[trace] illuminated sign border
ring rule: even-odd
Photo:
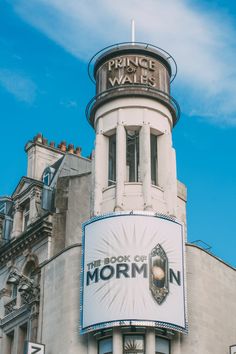
[[[141,211],[132,211],[130,212],[117,212],[109,213],[101,215],[94,217],[82,224],[82,244],[81,265],[80,288],[80,333],[83,334],[91,332],[97,330],[120,326],[140,326],[159,327],[177,331],[181,333],[188,334],[187,304],[186,281],[186,275],[185,271],[186,267],[185,262],[185,249],[184,232],[184,228],[183,223],[179,222],[174,218],[164,214],[149,212]],[[113,217],[122,216],[133,216],[131,215],[137,216],[156,217],[160,219],[164,219],[177,224],[181,226],[182,248],[183,283],[184,305],[184,319],[185,325],[184,327],[173,324],[168,322],[132,319],[133,320],[112,321],[100,322],[93,325],[92,326],[82,327],[83,319],[83,295],[84,277],[85,235],[85,230],[86,226],[96,221]]]

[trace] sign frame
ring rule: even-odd
[[[43,354],[47,353],[45,351],[45,344],[40,343],[36,342],[28,341],[29,340],[25,341],[24,346],[24,354],[32,354],[36,353],[39,354]],[[28,346],[33,345],[38,346],[38,348],[31,348]],[[28,351],[31,349],[40,349],[36,351]]]
[[[110,328],[118,326],[140,326],[159,327],[177,331],[181,333],[188,334],[187,302],[186,279],[185,245],[184,224],[173,217],[163,214],[151,212],[139,211],[132,211],[130,212],[122,211],[120,212],[114,212],[101,215],[94,217],[82,224],[82,245],[81,266],[80,289],[80,333],[83,334],[96,330]],[[94,323],[95,324],[85,327],[83,325],[83,319],[84,313],[83,309],[84,299],[84,281],[85,259],[85,230],[87,226],[99,220],[123,216],[133,216],[157,217],[156,218],[167,220],[173,223],[178,224],[181,228],[182,265],[183,294],[184,322],[184,326],[179,326],[173,323],[161,321],[150,320],[136,319],[120,320],[116,320]]]
[[[236,343],[235,345],[231,345],[229,348],[229,354],[235,354],[236,352]]]

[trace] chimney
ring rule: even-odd
[[[50,147],[55,148],[55,142],[53,141],[52,140],[49,144]]]
[[[62,152],[66,152],[66,141],[62,141],[58,146]]]
[[[72,154],[74,153],[74,145],[73,144],[69,144],[68,147],[68,152]]]
[[[81,149],[81,147],[76,147],[75,152],[75,153],[77,156],[81,156],[82,147]]]
[[[35,138],[35,142],[36,141],[40,143],[42,143],[42,133],[38,133]]]
[[[40,133],[34,137],[33,141],[29,141],[25,146],[25,150],[28,156],[27,171],[27,176],[37,180],[41,180],[44,171],[46,167],[51,165],[61,158],[64,155],[62,151],[66,151],[66,145],[64,144],[60,151],[59,149],[55,149],[55,145],[53,141],[48,146],[48,140],[44,138],[42,134]]]

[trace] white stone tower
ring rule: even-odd
[[[158,224],[153,226],[155,231],[163,234],[168,233],[169,240],[165,241],[159,236],[148,241],[152,251],[144,249],[146,256],[140,256],[140,251],[133,254],[127,250],[127,255],[119,244],[127,235],[127,248],[132,237],[128,234],[133,232],[133,247],[138,249],[136,243],[142,243],[142,236],[137,236],[139,225],[146,224],[150,234],[152,220],[144,216],[157,216],[159,221],[173,225],[172,221],[177,220],[185,224],[186,216],[185,210],[186,194],[185,187],[177,181],[175,151],[172,145],[172,130],[179,118],[180,112],[178,104],[170,95],[170,82],[175,78],[177,70],[175,62],[171,55],[157,47],[142,43],[125,43],[106,48],[93,57],[89,66],[96,83],[96,97],[87,105],[87,117],[96,132],[95,154],[93,160],[93,184],[94,188],[93,209],[94,220],[103,219],[102,215],[123,216],[129,214],[142,215],[144,219],[132,219],[131,225],[122,221],[115,223],[106,219],[104,232],[90,223],[84,242],[84,290],[82,303],[83,311],[81,315],[83,327],[83,318],[90,318],[90,307],[85,303],[93,301],[109,280],[110,288],[116,285],[111,278],[120,279],[117,290],[122,298],[121,282],[129,278],[149,278],[149,285],[153,281],[154,286],[140,285],[148,288],[151,306],[160,307],[166,296],[169,292],[169,283],[175,280],[177,285],[182,286],[183,279],[180,282],[180,271],[170,269],[171,263],[162,245],[166,242],[172,247],[176,248],[174,233],[170,236],[170,230]],[[163,319],[153,318],[148,322],[150,315],[131,313],[130,307],[134,306],[129,304],[123,312],[122,316],[109,314],[104,322],[98,315],[96,320],[88,321],[84,323],[106,322],[106,324],[84,325],[85,333],[89,331],[93,333],[89,342],[89,353],[97,353],[97,345],[94,338],[100,338],[98,354],[112,353],[116,354],[136,352],[139,346],[140,353],[144,352],[144,341],[146,354],[169,353],[170,338],[173,334],[171,323],[166,326]],[[136,283],[127,283],[127,297],[131,297],[129,303],[136,303],[135,295],[128,295],[134,288],[139,292]],[[113,306],[119,296],[107,290],[102,298],[109,297],[108,306]],[[104,241],[110,250],[101,250]],[[178,297],[184,298],[184,288]],[[143,231],[143,238],[150,237],[145,235],[147,228]],[[94,313],[99,311],[94,308]]]
[[[97,96],[88,107],[88,117],[96,132],[95,160],[94,173],[94,215],[120,210],[148,210],[178,217],[176,166],[175,151],[172,146],[172,129],[178,120],[180,114],[178,104],[170,95],[170,81],[174,75],[173,58],[168,54],[150,45],[137,44],[115,46],[108,50],[96,60],[94,68]]]

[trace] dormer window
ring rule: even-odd
[[[51,167],[47,167],[44,171],[42,178],[43,182],[46,186],[49,186],[53,178],[53,177],[55,170],[55,169]]]

